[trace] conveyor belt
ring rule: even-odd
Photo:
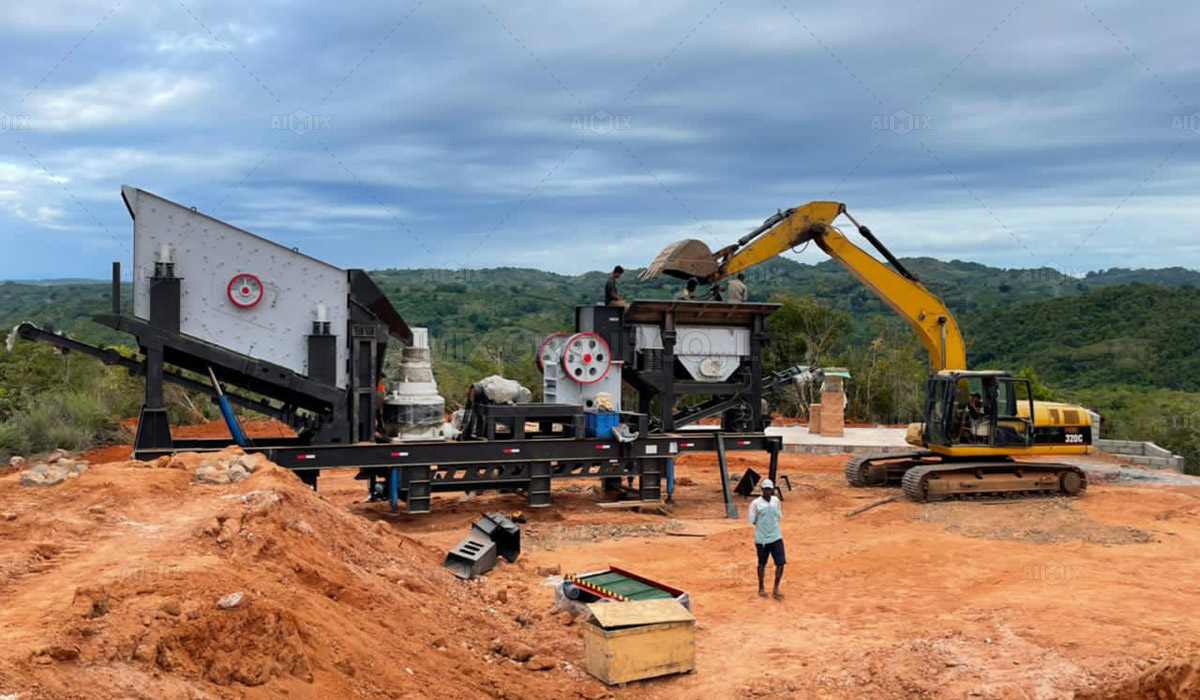
[[[585,588],[590,587],[605,591],[630,601],[673,598],[671,594],[640,581],[634,580],[612,570],[598,574],[579,578],[577,583],[583,583]]]

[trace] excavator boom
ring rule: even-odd
[[[801,244],[813,242],[872,291],[916,330],[928,353],[935,372],[927,383],[926,422],[910,426],[906,440],[921,450],[902,454],[873,455],[850,460],[845,471],[848,482],[855,487],[897,484],[915,501],[957,497],[1051,494],[1080,495],[1086,488],[1086,476],[1079,467],[1069,464],[1017,461],[1015,456],[1090,452],[1090,422],[1077,406],[1053,411],[1046,405],[1042,420],[1026,381],[998,371],[966,371],[965,345],[958,325],[943,302],[900,262],[867,228],[854,220],[841,202],[814,202],[777,213],[733,244],[714,253],[700,240],[679,241],[663,251],[642,275],[643,280],[661,273],[714,285]],[[850,241],[832,222],[844,215],[887,262],[881,261]],[[978,383],[992,405],[972,420],[965,401],[972,380]],[[1023,381],[1025,409],[1015,407]]]
[[[779,212],[735,243],[714,253],[702,241],[691,239],[680,241],[663,250],[642,274],[641,280],[664,274],[686,279],[695,277],[701,283],[715,284],[775,257],[787,250],[811,241],[843,266],[915,329],[928,353],[934,371],[966,369],[965,345],[958,325],[943,302],[900,263],[865,226],[858,225],[840,202],[811,202],[800,207]],[[881,262],[846,238],[832,223],[843,214],[891,265]]]

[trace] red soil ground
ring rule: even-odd
[[[757,598],[745,500],[738,521],[725,520],[714,456],[699,454],[677,460],[677,505],[670,515],[601,509],[588,481],[558,487],[551,508],[530,510],[519,495],[436,496],[432,515],[391,514],[384,503],[363,503],[364,490],[351,471],[324,475],[315,494],[289,473],[269,466],[238,485],[214,486],[194,482],[195,455],[149,464],[121,461],[97,466],[57,488],[23,489],[15,472],[0,477],[0,694],[20,693],[20,698],[494,698],[538,700],[604,697],[691,700],[699,698],[1087,698],[1105,700],[1200,697],[1200,488],[1094,483],[1082,499],[919,504],[897,500],[848,518],[847,513],[892,492],[850,489],[840,475],[846,457],[782,456],[781,467],[795,487],[785,494],[784,534],[789,557],[782,603]],[[697,613],[697,673],[609,689],[584,674],[579,622],[564,624],[553,609],[546,571],[583,572],[612,564],[628,568],[689,591]],[[479,512],[524,510],[524,556],[475,582],[459,582],[440,566],[445,550],[461,539]],[[734,455],[732,468],[765,470],[765,456]],[[222,611],[216,601],[234,591],[246,595],[239,607]]]

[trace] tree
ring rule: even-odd
[[[810,297],[800,297],[787,294],[781,294],[772,299],[783,306],[768,318],[768,329],[771,336],[771,353],[778,366],[787,366],[798,363],[813,367],[819,367],[831,363],[835,350],[849,333],[851,325],[849,314],[821,303]]]
[[[916,420],[922,409],[924,389],[929,370],[927,354],[915,334],[905,325],[894,320],[876,319],[870,324],[875,337],[864,347],[852,347],[845,352],[842,362],[851,372],[848,409],[850,416],[862,420],[889,423],[901,423]]]
[[[1017,373],[1018,376],[1029,380],[1032,399],[1040,401],[1056,401],[1058,399],[1054,391],[1041,382],[1035,370],[1031,366],[1026,366]]]

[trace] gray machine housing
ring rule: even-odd
[[[633,300],[628,309],[604,306],[582,306],[576,308],[576,331],[599,334],[609,345],[615,370],[619,370],[621,379],[637,393],[637,412],[650,417],[650,429],[671,431],[713,416],[721,416],[723,430],[760,431],[765,425],[762,397],[790,381],[792,370],[764,379],[761,356],[766,337],[765,320],[780,305],[741,302]],[[572,395],[560,391],[558,395],[568,398]],[[684,397],[698,398],[681,402]]]
[[[350,280],[347,271],[148,192],[124,185],[121,194],[133,219],[133,313],[138,318],[149,320],[154,272],[164,245],[168,247],[175,276],[182,280],[179,308],[180,332],[248,356],[271,361],[300,374],[309,375],[307,338],[320,306],[324,306],[332,335],[344,337],[349,313]],[[241,275],[252,275],[262,283],[261,299],[251,307],[237,306],[229,294],[230,284]],[[344,389],[347,379],[347,343],[335,343],[334,385]]]
[[[135,336],[145,360],[135,370],[146,376],[146,396],[135,441],[135,450],[205,446],[199,442],[172,438],[163,403],[163,382],[169,381],[194,389],[205,385],[196,378],[208,376],[258,396],[226,390],[229,400],[287,423],[297,432],[296,444],[346,444],[375,441],[381,407],[376,388],[390,338],[410,345],[413,333],[365,271],[340,269],[144,190],[125,186],[121,192],[134,223],[134,314],[123,313],[120,302],[119,264],[114,263],[113,314],[98,316],[95,321]],[[254,304],[235,304],[231,280],[250,273],[261,282],[261,293]],[[118,364],[127,364],[95,348],[82,350]]]

